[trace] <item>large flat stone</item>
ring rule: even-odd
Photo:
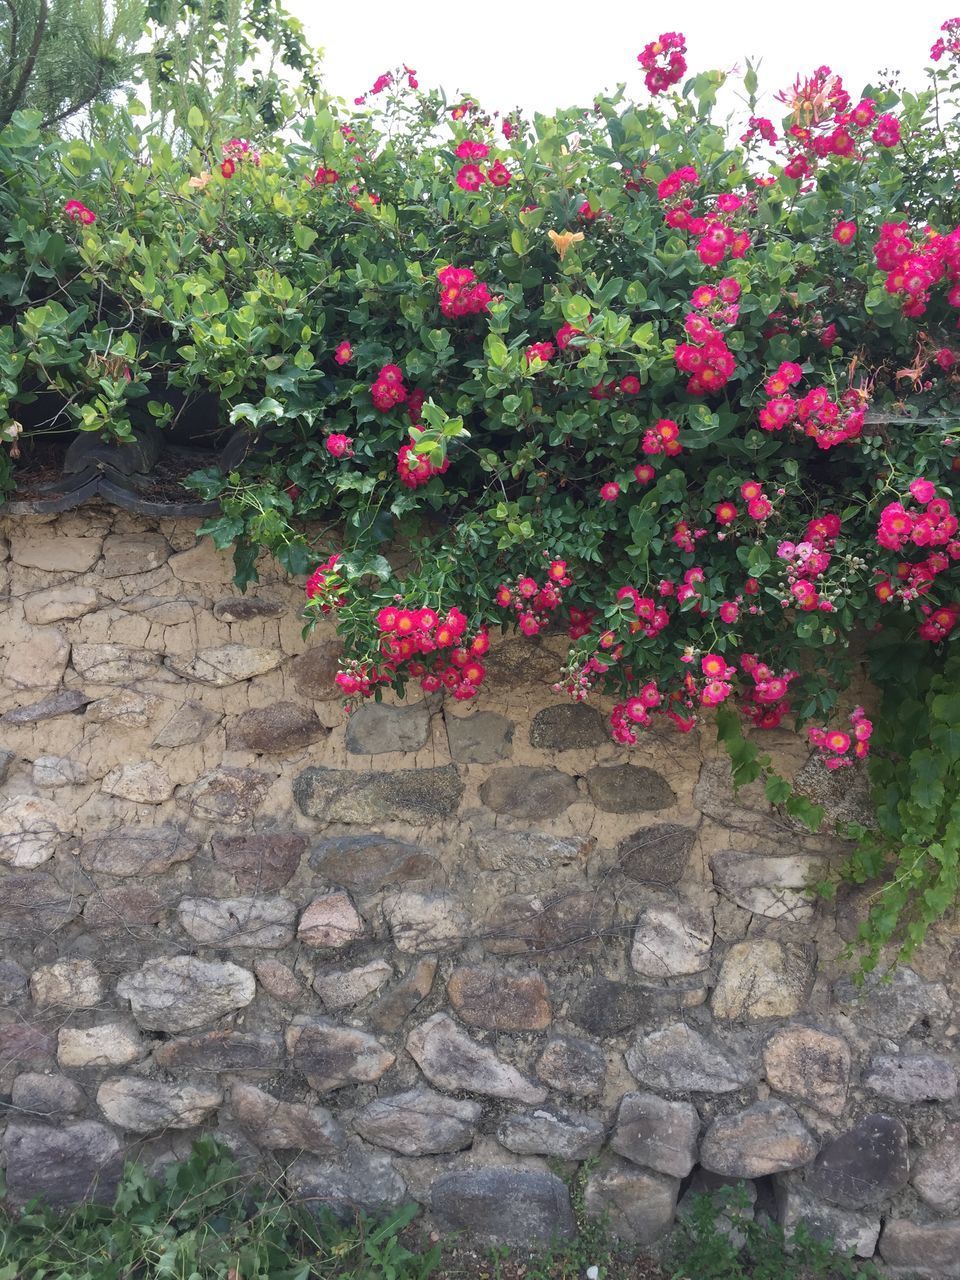
[[[641,883],[661,887],[672,887],[682,880],[696,836],[695,829],[672,823],[661,823],[642,828],[623,839],[618,846],[618,864],[624,875]]]
[[[74,643],[71,652],[71,664],[80,677],[94,684],[131,684],[156,674],[160,666],[160,655],[154,652],[113,643]]]
[[[569,955],[582,951],[596,949],[598,940],[615,925],[611,903],[595,891],[574,890],[545,897],[538,894],[513,894],[497,900],[484,920],[481,935],[486,950],[495,954],[510,955],[548,956],[562,949]]]
[[[176,748],[202,741],[223,718],[222,714],[215,711],[194,700],[188,700],[179,707],[153,740],[153,747]]]
[[[890,974],[871,974],[860,988],[849,978],[842,978],[835,983],[833,989],[834,999],[853,1020],[866,1029],[896,1040],[905,1037],[920,1019],[936,1020],[950,1018],[951,1002],[943,983],[924,981],[909,967],[900,965]]]
[[[575,1227],[568,1188],[555,1174],[507,1166],[460,1170],[443,1175],[433,1182],[430,1191],[431,1215],[442,1230],[467,1231],[475,1238],[500,1243],[528,1246],[574,1235]]]
[[[169,870],[176,864],[188,861],[195,855],[198,847],[196,840],[172,825],[163,824],[155,827],[143,826],[128,826],[92,834],[83,841],[80,848],[80,865],[88,872],[107,874],[120,877],[141,877],[157,875]]]
[[[179,924],[189,936],[199,943],[210,946],[279,949],[293,942],[297,912],[296,904],[282,898],[249,897],[222,899],[203,897],[181,899],[177,913]]]
[[[3,1139],[6,1189],[11,1205],[21,1206],[38,1197],[53,1208],[66,1208],[86,1199],[108,1204],[114,1199],[122,1168],[123,1158],[119,1142],[113,1132],[101,1123],[82,1121],[56,1128],[14,1121],[8,1124]]]
[[[905,1126],[899,1119],[881,1114],[870,1114],[862,1118],[823,1149],[806,1178],[810,1192],[844,1208],[857,1209],[887,1201],[906,1184],[909,1175],[908,1136]]]
[[[36,786],[53,788],[80,785],[90,782],[90,774],[86,765],[67,756],[45,755],[36,757],[33,763],[32,780]]]
[[[354,771],[316,767],[307,769],[295,778],[292,791],[297,805],[306,816],[329,822],[376,824],[386,820],[405,821],[418,824],[455,814],[465,787],[455,765],[396,771]]]
[[[273,781],[271,774],[247,768],[222,766],[203,775],[192,785],[179,787],[176,792],[177,803],[197,819],[224,822],[234,825],[248,824],[262,803]]]
[[[888,1267],[900,1269],[893,1274],[933,1280],[949,1280],[960,1275],[960,1218],[930,1223],[917,1223],[904,1218],[887,1219],[879,1244],[880,1255]]]
[[[552,1021],[552,1008],[546,983],[539,974],[515,975],[505,970],[482,966],[462,966],[455,969],[448,980],[447,992],[451,1005],[462,1020],[471,1025],[499,1031],[536,1031],[545,1029]]]
[[[168,773],[163,767],[152,761],[141,761],[119,766],[107,773],[102,782],[102,789],[106,794],[140,804],[159,804],[173,797],[174,785]]]
[[[85,1109],[86,1100],[82,1091],[78,1085],[64,1076],[43,1074],[38,1072],[24,1072],[15,1078],[11,1092],[11,1101],[14,1108],[40,1118],[54,1118],[71,1117]]]
[[[192,956],[183,955],[167,959],[149,960],[138,970],[122,978],[117,985],[117,995],[130,1001],[132,1012],[138,1023],[146,1029],[170,1032],[178,1032],[200,1027],[252,1002],[256,993],[256,983],[253,973],[232,963],[200,960]]]
[[[85,721],[94,724],[109,724],[114,731],[117,727],[138,728],[149,728],[164,706],[164,700],[158,696],[131,688],[124,688],[91,703],[86,712]]]
[[[0,724],[19,725],[41,722],[45,720],[78,713],[92,701],[91,697],[76,688],[59,691],[38,701],[9,710],[0,717]]]
[[[825,859],[797,854],[782,856],[761,856],[734,850],[725,850],[712,855],[710,862],[716,887],[726,897],[746,910],[770,918],[794,922],[808,921],[813,917],[815,901],[809,886],[825,874],[826,864]]]
[[[484,804],[495,812],[520,817],[544,819],[556,818],[580,797],[574,777],[555,769],[524,766],[506,766],[492,771],[480,787],[480,798]]]
[[[567,867],[584,868],[589,855],[596,846],[596,838],[586,836],[560,837],[534,831],[513,831],[500,827],[473,831],[467,842],[467,850],[484,870],[510,871],[513,875],[548,873]]]
[[[390,752],[413,752],[425,746],[429,736],[430,718],[425,702],[421,702],[415,705],[398,707],[384,704],[368,703],[357,709],[349,718],[346,733],[346,750],[353,754],[372,755]]]
[[[327,732],[314,710],[292,702],[278,702],[268,706],[247,710],[229,724],[227,731],[227,747],[232,750],[244,750],[261,754],[283,754],[299,751],[326,736]]]
[[[16,868],[34,868],[49,860],[57,851],[74,826],[74,818],[49,799],[27,795],[16,795],[0,802],[0,861]]]
[[[470,715],[456,716],[445,710],[444,718],[451,758],[458,763],[490,764],[510,757],[515,723],[496,712],[474,712]]]
[[[33,625],[45,625],[59,621],[76,619],[94,610],[98,603],[97,593],[92,587],[77,583],[49,588],[33,593],[25,598],[23,605],[25,621]]]
[[[380,1152],[373,1152],[361,1147],[348,1146],[338,1154],[336,1159],[305,1156],[296,1159],[286,1171],[286,1185],[291,1196],[313,1210],[324,1207],[341,1218],[353,1224],[359,1211],[381,1220],[406,1201],[407,1195],[406,1185],[387,1154]]]
[[[93,567],[101,553],[103,539],[96,537],[61,536],[27,531],[10,536],[10,557],[13,563],[22,567],[39,569],[48,572],[83,573]]]
[[[182,581],[208,584],[219,587],[230,582],[234,572],[231,554],[228,549],[217,549],[210,538],[206,537],[197,542],[195,546],[171,556],[168,562],[170,568],[176,578]]]
[[[797,1173],[789,1173],[776,1176],[775,1183],[778,1222],[788,1237],[793,1236],[801,1225],[814,1238],[829,1244],[836,1251],[866,1258],[873,1257],[880,1231],[880,1214],[876,1210],[872,1212],[843,1209],[813,1196]]]
[[[335,682],[343,647],[339,640],[328,639],[320,641],[292,660],[289,669],[298,692],[316,701],[333,701],[342,700],[343,694]]]
[[[60,1066],[67,1068],[96,1068],[126,1066],[143,1059],[149,1051],[151,1045],[142,1039],[136,1028],[122,1022],[110,1022],[88,1027],[61,1027],[58,1033],[58,1050],[57,1059]]]
[[[153,532],[140,532],[135,534],[110,534],[104,539],[102,551],[103,558],[100,570],[101,577],[112,578],[147,573],[160,567],[166,562],[170,554],[170,546],[161,534]]]
[[[709,905],[664,895],[659,895],[644,906],[639,914],[633,938],[630,961],[635,972],[650,978],[668,978],[699,973],[708,967],[714,934],[713,910]]]
[[[576,1097],[590,1097],[599,1095],[602,1091],[606,1073],[606,1059],[602,1049],[588,1041],[575,1037],[563,1035],[550,1038],[537,1062],[536,1073],[539,1079],[553,1088]]]
[[[767,938],[732,945],[724,957],[712,998],[712,1009],[715,1017],[722,1020],[750,1021],[793,1016],[804,1007],[809,997],[815,977],[813,948],[803,944],[783,943]]]
[[[292,1056],[294,1065],[305,1077],[310,1087],[318,1092],[327,1092],[350,1084],[376,1082],[397,1060],[376,1038],[356,1029],[325,1020],[324,1019],[296,1019],[287,1030],[287,1047]]]
[[[110,1122],[125,1130],[138,1133],[151,1133],[171,1129],[184,1129],[198,1127],[219,1105],[223,1098],[222,1089],[185,1083],[171,1084],[135,1077],[107,1080],[97,1090],[97,1105]]]
[[[676,1209],[679,1180],[644,1169],[627,1160],[614,1156],[608,1156],[588,1176],[584,1194],[584,1202],[588,1215],[606,1218],[609,1232],[621,1240],[641,1245],[652,1244],[666,1234],[672,1226]]]
[[[496,1136],[499,1144],[518,1155],[538,1155],[573,1161],[592,1159],[599,1154],[606,1135],[606,1125],[599,1120],[584,1113],[542,1108],[533,1111],[505,1116],[497,1127]]]
[[[341,886],[354,893],[362,895],[372,894],[389,885],[400,886],[410,882],[444,884],[445,875],[438,860],[418,845],[374,833],[361,835],[334,837],[318,841],[312,847],[309,860],[311,868],[328,884]]]
[[[7,647],[7,660],[4,669],[4,682],[7,688],[48,688],[57,686],[62,679],[70,653],[70,644],[60,630],[54,627],[38,627],[29,629],[29,634],[21,637],[20,642]]]
[[[362,1109],[354,1119],[354,1128],[367,1142],[410,1156],[456,1152],[470,1146],[482,1115],[482,1107],[478,1102],[452,1098],[423,1087],[401,1093],[377,1098]]]
[[[530,1103],[540,1103],[546,1100],[547,1091],[531,1082],[512,1066],[502,1060],[488,1047],[479,1043],[464,1033],[447,1014],[437,1013],[408,1034],[406,1048],[430,1082],[440,1088],[455,1092],[462,1091]]]
[[[316,975],[313,985],[327,1009],[337,1009],[351,1007],[380,989],[384,984],[395,976],[392,966],[385,961],[375,959],[365,964],[351,969],[320,972]]]
[[[468,916],[458,898],[447,891],[426,892],[405,888],[394,892],[389,890],[384,899],[383,910],[395,947],[404,954],[445,949],[460,945],[471,933]]]
[[[810,1162],[817,1154],[818,1142],[793,1109],[785,1103],[773,1100],[758,1102],[740,1111],[718,1116],[706,1130],[701,1144],[700,1161],[704,1168],[728,1177],[755,1178],[797,1168]]]
[[[228,644],[199,650],[191,656],[172,655],[166,659],[166,666],[176,674],[193,681],[214,687],[225,687],[267,673],[280,665],[284,654],[278,649],[257,647],[238,644]]]
[[[597,766],[586,773],[586,781],[590,796],[596,806],[605,812],[622,813],[649,812],[671,807],[676,803],[676,795],[663,776],[648,767],[626,764]]]
[[[415,960],[400,979],[383,993],[366,1012],[367,1021],[379,1032],[391,1032],[399,1030],[405,1020],[430,993],[438,966],[437,956],[424,956]]]
[[[83,906],[83,920],[89,928],[108,932],[127,931],[135,926],[145,927],[157,924],[163,917],[166,907],[165,899],[154,888],[134,882],[97,890],[88,896]]]
[[[297,833],[268,832],[231,835],[219,833],[212,837],[211,846],[214,860],[217,865],[235,876],[238,889],[244,893],[259,893],[272,891],[287,884],[296,871],[306,847],[305,838]]]
[[[300,919],[297,930],[297,938],[307,946],[330,949],[341,949],[360,939],[366,931],[365,922],[357,911],[348,894],[342,891],[336,891],[317,898],[306,907]]]
[[[924,1202],[937,1212],[946,1215],[960,1215],[960,1122],[947,1123],[939,1136],[923,1148],[912,1167],[911,1182],[917,1193]]]
[[[243,1072],[249,1074],[275,1073],[283,1057],[283,1048],[278,1036],[246,1032],[226,1028],[189,1036],[166,1040],[154,1050],[153,1059],[157,1066],[177,1077],[185,1073]]]
[[[637,1164],[682,1179],[689,1174],[697,1160],[700,1119],[698,1112],[689,1102],[668,1102],[652,1092],[627,1093],[621,1099],[610,1144],[612,1150]]]
[[[536,713],[530,725],[529,736],[530,746],[546,751],[587,750],[608,744],[610,736],[600,713],[595,707],[574,703],[566,703],[547,707]]]
[[[933,1101],[948,1102],[958,1095],[958,1074],[952,1063],[945,1058],[927,1054],[910,1054],[898,1055],[882,1054],[872,1057],[862,1080],[863,1087],[884,1098],[907,1105],[916,1103]]]
[[[240,623],[257,620],[281,617],[286,611],[287,607],[283,602],[251,597],[232,597],[217,601],[213,607],[213,616],[219,621],[231,623]]]
[[[797,1099],[830,1116],[842,1115],[846,1102],[851,1063],[850,1049],[842,1037],[805,1026],[788,1026],[774,1032],[765,1044],[763,1052],[764,1072],[769,1083],[776,1091]]]
[[[682,994],[666,991],[653,996],[650,988],[644,988],[634,983],[625,983],[603,978],[578,984],[568,1009],[568,1017],[579,1026],[601,1039],[606,1039],[632,1030],[657,1012],[678,1012],[682,1006]]]
[[[257,1146],[271,1150],[275,1149],[305,1151],[315,1155],[331,1157],[346,1145],[346,1137],[340,1125],[327,1109],[319,1106],[280,1100],[248,1083],[235,1083],[230,1091],[229,1110],[232,1117],[249,1135]]]
[[[735,1061],[718,1043],[707,1038],[685,1023],[676,1023],[639,1037],[627,1051],[626,1060],[631,1074],[647,1088],[662,1091],[717,1093],[733,1092],[751,1083],[756,1075],[747,1065]]]
[[[48,873],[36,869],[24,872],[0,874],[0,939],[10,939],[22,942],[52,935],[80,914],[81,903],[72,892],[64,888]]]
[[[39,1007],[54,1007],[65,1009],[94,1008],[103,1000],[103,986],[99,972],[91,960],[79,957],[57,961],[52,964],[38,967],[31,974],[30,984],[32,1000]]]

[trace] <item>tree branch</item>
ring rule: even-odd
[[[40,0],[36,26],[27,56],[16,82],[0,114],[0,129],[8,124],[14,111],[17,110],[24,94],[35,64],[46,28],[49,11],[49,0]]]

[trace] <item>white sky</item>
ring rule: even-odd
[[[288,9],[301,19],[314,42],[324,48],[327,90],[349,100],[368,89],[378,73],[404,62],[416,68],[422,88],[442,85],[452,98],[457,88],[468,92],[488,110],[508,110],[518,105],[529,111],[588,103],[596,92],[622,81],[644,96],[636,54],[663,30],[680,30],[686,35],[690,70],[742,67],[742,57],[760,58],[761,113],[778,120],[784,109],[771,101],[772,93],[792,82],[795,74],[825,63],[841,75],[850,94],[856,94],[883,68],[900,70],[908,87],[919,87],[928,52],[944,20],[960,12],[960,0],[820,0],[690,0],[671,4],[618,0],[346,0],[287,0]]]

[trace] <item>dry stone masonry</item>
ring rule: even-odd
[[[628,1240],[654,1245],[697,1195],[737,1183],[756,1212],[830,1236],[861,1257],[877,1255],[893,1276],[960,1277],[960,918],[954,916],[892,980],[853,984],[843,951],[869,904],[869,886],[818,902],[805,891],[844,851],[834,839],[810,836],[779,817],[752,788],[734,797],[725,764],[707,739],[650,733],[630,755],[610,742],[596,708],[565,704],[550,689],[564,643],[507,639],[491,653],[491,678],[475,708],[435,697],[363,707],[347,719],[332,681],[339,649],[332,628],[302,639],[297,588],[264,562],[260,586],[241,598],[231,584],[231,562],[182,521],[145,523],[102,507],[60,517],[6,519],[0,529],[0,1143],[9,1201],[109,1199],[126,1157],[156,1165],[178,1155],[205,1129],[306,1200],[377,1213],[413,1199],[437,1229],[526,1244],[575,1230],[569,1182],[586,1161],[585,1206]],[[794,736],[768,735],[779,766],[845,818],[862,813],[863,789],[853,777],[827,778]]]

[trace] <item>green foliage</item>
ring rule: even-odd
[[[206,1137],[195,1143],[190,1159],[168,1166],[162,1176],[148,1176],[139,1165],[127,1166],[113,1206],[83,1205],[64,1217],[35,1204],[18,1217],[0,1215],[0,1280],[262,1280],[428,1280],[439,1260],[438,1249],[412,1254],[397,1237],[418,1212],[410,1205],[379,1225],[360,1215],[354,1223],[342,1224],[326,1212],[313,1212],[245,1179],[225,1149]]]
[[[689,1216],[679,1218],[670,1260],[672,1280],[851,1280],[879,1280],[879,1273],[871,1263],[859,1263],[837,1253],[830,1242],[814,1238],[803,1224],[788,1238],[780,1227],[764,1216],[757,1219],[745,1213],[748,1203],[742,1193],[734,1189],[725,1194],[696,1196]]]
[[[772,806],[781,806],[788,815],[800,821],[814,833],[820,829],[824,816],[824,809],[793,789],[792,784],[772,770],[770,756],[761,753],[755,742],[747,738],[744,734],[740,718],[733,708],[723,705],[717,709],[716,718],[718,739],[724,747],[731,762],[734,790],[759,780],[763,782],[765,798]]]
[[[254,120],[259,127],[276,128],[282,125],[290,108],[292,83],[299,82],[312,91],[318,90],[319,53],[308,45],[301,24],[287,12],[280,0],[146,0],[150,45],[143,63],[153,105],[165,129],[187,126],[195,141],[199,134],[210,140],[222,126],[225,117]]]
[[[870,771],[877,807],[877,829],[851,831],[860,840],[845,872],[854,883],[877,881],[868,916],[860,930],[863,971],[875,969],[885,945],[900,938],[898,957],[907,960],[921,943],[929,927],[954,906],[960,891],[960,653],[956,644],[948,645],[943,663],[932,664],[920,646],[908,636],[894,629],[874,639],[872,669],[883,694],[877,718],[876,750],[871,756]]]

